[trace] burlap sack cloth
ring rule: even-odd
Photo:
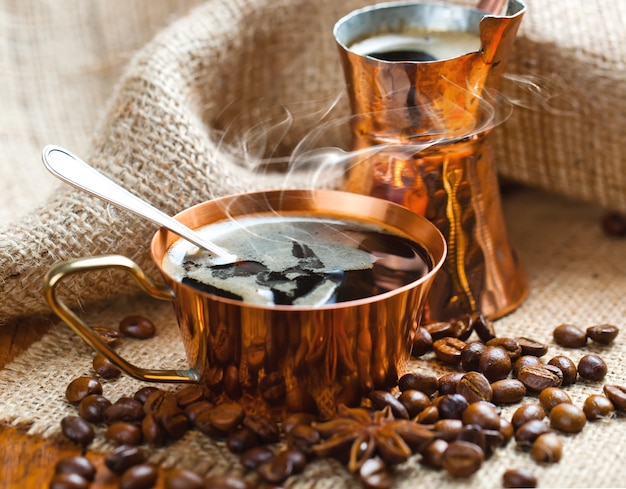
[[[331,33],[334,20],[368,1],[214,0],[195,8],[192,2],[157,1],[21,2],[6,0],[0,4],[2,110],[0,114],[2,227],[0,245],[0,268],[3,300],[0,304],[0,319],[4,322],[18,315],[49,312],[39,293],[43,273],[57,260],[119,251],[150,271],[146,250],[154,226],[53,181],[41,167],[39,155],[44,144],[61,143],[170,214],[212,197],[250,189],[304,185],[307,178],[255,172],[259,140],[245,153],[241,145],[226,149],[233,133],[240,137],[268,119],[272,128],[288,112],[296,117],[281,141],[276,131],[267,133],[266,152],[284,156],[303,138],[319,114],[343,93],[343,81]],[[550,343],[552,327],[564,321],[585,326],[606,321],[623,327],[626,242],[605,237],[598,228],[603,206],[626,210],[626,175],[620,141],[623,136],[624,62],[622,21],[626,16],[626,5],[620,2],[528,0],[528,10],[508,71],[513,81],[505,85],[506,94],[518,103],[511,118],[495,132],[500,172],[509,178],[597,205],[576,203],[527,189],[504,199],[513,240],[531,275],[531,295],[520,309],[497,323],[499,334],[524,334]],[[1,421],[31,425],[30,431],[57,438],[60,418],[73,411],[63,400],[64,387],[73,377],[90,372],[91,352],[63,325],[59,325],[0,374],[2,398]],[[92,274],[67,283],[68,294],[92,324],[114,324],[129,311],[150,314],[159,325],[159,335],[149,343],[128,343],[123,352],[145,367],[185,365],[170,307],[130,295],[120,300],[112,296],[137,291],[115,274]],[[625,454],[618,448],[626,433],[623,419],[594,423],[577,436],[565,436],[565,457],[557,466],[534,467],[543,487],[623,486]],[[420,485],[498,487],[505,467],[535,464],[512,444],[494,456],[473,479],[458,481],[420,466],[417,457],[398,467],[396,474],[398,488]],[[241,468],[221,444],[195,434],[152,455],[153,461],[190,466],[207,473]],[[337,463],[318,462],[288,484],[292,487],[357,487],[356,483]],[[624,338],[611,347],[565,352],[576,360],[586,351],[599,351],[610,365],[606,382],[626,384]],[[104,386],[111,398],[136,391],[138,382],[124,378]],[[570,392],[577,404],[602,385],[581,382]],[[340,99],[335,110],[346,113],[345,99]],[[107,449],[100,438],[95,448]],[[550,355],[563,351],[552,345]]]

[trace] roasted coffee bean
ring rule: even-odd
[[[89,489],[90,483],[79,474],[66,472],[66,473],[55,474],[50,481],[47,489]]]
[[[522,367],[527,366],[539,366],[544,365],[540,358],[535,356],[529,355],[523,355],[518,359],[517,359],[513,365],[512,372],[513,377],[517,377],[519,371]]]
[[[443,467],[443,454],[448,446],[448,442],[440,438],[435,438],[425,446],[421,452],[422,458],[422,463],[432,468],[439,469]]]
[[[314,425],[299,424],[293,427],[289,432],[287,436],[287,444],[290,448],[298,450],[305,454],[307,456],[312,456],[314,452],[313,448],[320,440],[320,434]]]
[[[226,435],[235,428],[243,421],[245,414],[241,405],[233,403],[219,404],[212,409],[203,413],[196,418],[196,428],[205,433],[210,435],[217,434]]]
[[[418,327],[415,336],[413,340],[411,354],[415,357],[419,357],[424,355],[432,350],[433,340],[431,335],[426,328],[422,327]]]
[[[120,341],[120,334],[118,330],[110,327],[99,326],[92,328],[93,332],[97,333],[101,340],[110,347],[113,348],[119,345]]]
[[[612,402],[616,410],[626,411],[626,387],[618,385],[606,384],[603,388],[604,393],[608,399]]]
[[[177,468],[167,473],[165,477],[164,484],[165,489],[203,489],[203,478],[195,472],[191,470],[182,468]]]
[[[613,416],[615,412],[615,408],[610,400],[605,396],[597,394],[594,394],[587,397],[583,405],[583,411],[588,421],[592,421]]]
[[[145,414],[152,414],[161,424],[165,420],[179,415],[184,412],[179,406],[176,397],[172,392],[162,391],[157,391],[149,395],[142,407]]]
[[[95,372],[101,377],[107,379],[113,379],[118,377],[121,375],[121,371],[107,358],[101,354],[97,354],[94,358],[92,364]]]
[[[438,391],[439,395],[443,395],[452,394],[456,393],[456,389],[459,381],[464,376],[464,372],[449,372],[439,377],[438,382]]]
[[[481,448],[472,443],[457,440],[449,443],[442,457],[442,467],[451,475],[455,477],[461,477],[465,478],[470,476],[480,469],[485,459],[485,455]]]
[[[436,438],[439,438],[448,442],[452,441],[456,439],[463,428],[463,423],[461,419],[441,419],[434,423],[433,428],[434,429]]]
[[[561,324],[554,329],[553,334],[553,338],[558,345],[568,348],[580,348],[585,346],[587,342],[587,337],[586,333],[576,326],[571,324]]]
[[[491,401],[496,404],[512,404],[520,402],[525,396],[527,391],[525,385],[517,379],[509,378],[496,381],[491,384],[492,391],[493,393]]]
[[[89,482],[93,482],[96,474],[96,468],[90,460],[83,456],[68,456],[58,461],[55,466],[55,474],[68,473],[73,473],[79,475]]]
[[[132,315],[124,318],[119,325],[119,331],[125,336],[136,339],[148,339],[154,337],[157,330],[151,320],[142,316],[136,315]]]
[[[503,349],[508,355],[510,359],[512,364],[518,359],[522,356],[522,348],[519,342],[515,338],[505,337],[500,337],[489,340],[486,344],[487,347],[499,347]]]
[[[539,392],[549,387],[558,387],[562,385],[563,377],[562,371],[559,368],[552,365],[544,365],[535,367],[529,366],[521,368],[518,374],[517,378],[526,386],[527,390],[534,392]]]
[[[422,326],[430,335],[432,339],[434,346],[434,342],[445,337],[453,337],[453,330],[452,325],[448,320],[443,322],[437,322],[426,324]]]
[[[569,357],[561,355],[557,355],[549,360],[548,364],[559,368],[563,375],[563,380],[562,385],[566,386],[574,384],[576,381],[578,373],[576,365]]]
[[[488,430],[499,430],[500,426],[500,415],[498,410],[491,402],[482,401],[470,403],[463,413],[462,418],[463,423],[467,425],[476,425]]]
[[[470,315],[470,319],[473,329],[477,334],[481,340],[485,343],[496,337],[496,334],[493,322],[491,320],[481,313],[474,313]]]
[[[452,365],[458,365],[461,361],[461,352],[466,345],[464,341],[454,337],[445,337],[433,342],[433,350],[436,356],[441,362]]]
[[[135,392],[133,398],[143,404],[145,403],[149,396],[155,392],[161,391],[162,390],[158,388],[153,386],[147,386],[142,388]]]
[[[366,460],[359,469],[359,478],[363,486],[367,489],[390,489],[393,485],[393,479],[386,465],[379,457],[375,457]]]
[[[188,419],[191,426],[195,426],[195,422],[197,417],[201,414],[214,408],[215,406],[212,402],[208,401],[201,401],[191,404],[185,408],[184,412]]]
[[[607,236],[616,237],[621,237],[626,236],[626,214],[622,212],[614,211],[606,213],[601,222],[603,231]]]
[[[82,418],[78,416],[66,416],[61,421],[61,429],[64,436],[69,440],[80,445],[86,446],[92,442],[95,436],[95,432],[92,426]]]
[[[491,384],[485,376],[478,372],[472,371],[463,375],[457,385],[456,392],[465,397],[470,404],[479,401],[491,401],[493,396],[493,392]]]
[[[277,453],[270,459],[256,468],[256,472],[262,479],[271,484],[281,484],[290,476],[294,473],[294,470],[292,460],[284,450]]]
[[[307,457],[304,453],[299,450],[292,448],[284,448],[278,453],[282,456],[284,456],[290,459],[293,469],[293,473],[296,474],[300,473],[306,468],[307,462]]]
[[[526,355],[538,357],[541,357],[547,354],[548,350],[548,345],[532,339],[525,337],[518,337],[516,339],[521,348],[521,354],[522,356]]]
[[[506,419],[505,417],[501,416],[500,421],[500,426],[498,431],[502,437],[502,446],[506,445],[514,436],[514,428],[512,422]]]
[[[617,336],[619,332],[619,328],[617,326],[609,324],[601,324],[599,325],[593,326],[586,328],[586,333],[587,337],[595,342],[603,345],[607,345],[613,342],[613,341]]]
[[[517,444],[522,447],[528,447],[532,445],[537,438],[541,435],[552,431],[551,427],[546,422],[542,420],[533,419],[520,426],[515,432],[515,439]]]
[[[480,447],[486,455],[491,452],[491,448],[487,442],[487,438],[485,430],[481,427],[476,425],[469,424],[463,426],[456,439],[460,441],[464,441],[472,443]]]
[[[263,443],[274,443],[278,442],[280,435],[280,428],[275,420],[263,415],[249,415],[243,418],[243,425],[252,430]]]
[[[65,395],[67,400],[72,404],[79,404],[81,400],[89,395],[96,394],[100,395],[103,393],[102,386],[96,377],[82,376],[71,381],[66,389]]]
[[[593,354],[587,354],[580,359],[578,365],[578,374],[584,379],[594,381],[600,381],[605,377],[608,369],[606,363],[599,355]]]
[[[236,366],[231,364],[226,367],[224,371],[224,392],[230,399],[235,400],[240,398],[243,393],[241,384],[239,381],[239,370]]]
[[[468,315],[464,317],[458,318],[451,320],[452,334],[455,338],[465,341],[470,337],[473,331],[473,323]]]
[[[182,408],[184,408],[198,401],[205,400],[206,394],[204,387],[201,385],[189,385],[176,392],[175,396],[178,405]]]
[[[262,396],[267,402],[271,404],[279,402],[286,397],[286,387],[283,375],[278,372],[271,372],[260,380],[259,385],[259,389],[261,392]]]
[[[134,446],[128,446],[122,445],[117,447],[105,457],[105,464],[110,471],[118,475],[122,474],[131,467],[137,465],[145,463],[146,457],[144,452],[141,448]]]
[[[584,427],[586,423],[586,417],[582,409],[572,404],[562,403],[553,408],[550,413],[550,425],[554,428],[567,433],[576,433],[581,431]]]
[[[567,392],[559,388],[555,387],[550,387],[541,391],[539,395],[539,401],[542,406],[548,414],[556,405],[563,403],[572,403],[571,398]]]
[[[97,394],[94,394],[87,396],[80,401],[78,408],[78,415],[87,421],[94,423],[98,423],[104,421],[104,411],[113,404],[106,398]]]
[[[306,426],[310,426],[317,419],[314,415],[307,412],[289,413],[283,420],[281,426],[282,430],[285,435],[288,435],[292,428],[293,428],[297,425],[301,424]]]
[[[409,418],[409,413],[402,403],[392,394],[387,391],[377,390],[368,394],[368,398],[371,400],[373,407],[377,410],[381,410],[389,405],[389,407],[396,418],[407,419]]]
[[[439,415],[440,419],[461,419],[465,410],[470,405],[464,396],[454,393],[456,394],[449,394],[441,396],[435,400]]]
[[[436,406],[431,404],[431,405],[427,407],[420,413],[418,415],[415,420],[418,423],[427,425],[435,423],[439,418],[439,411]]]
[[[153,414],[147,414],[143,419],[141,423],[141,433],[145,442],[155,447],[159,447],[164,445],[166,440],[165,432],[154,416]]]
[[[246,481],[241,477],[233,475],[225,474],[220,475],[213,475],[208,477],[204,480],[204,484],[203,489],[250,489],[250,487]]]
[[[534,420],[543,420],[546,416],[546,411],[540,404],[536,403],[529,403],[521,406],[516,409],[511,419],[511,422],[515,430],[519,429],[522,425],[529,421]]]
[[[487,348],[480,357],[479,362],[479,371],[491,382],[492,382],[506,378],[511,370],[512,366],[511,358],[506,351],[499,347],[492,346]]]
[[[240,461],[245,468],[249,470],[256,470],[257,467],[267,462],[274,456],[274,452],[269,447],[265,446],[256,446],[249,449],[243,452],[240,458]]]
[[[108,426],[105,435],[107,439],[119,445],[123,445],[136,446],[142,444],[143,438],[141,428],[135,424],[118,421],[120,422],[115,422]]]
[[[187,416],[181,409],[177,411],[173,411],[169,413],[164,413],[160,412],[155,414],[155,417],[168,437],[175,440],[182,438],[187,432],[189,428],[189,422]]]
[[[504,488],[536,488],[538,482],[536,477],[531,470],[524,468],[518,468],[516,469],[509,469],[504,472],[502,480],[502,484]]]
[[[260,440],[256,433],[249,428],[244,426],[242,426],[235,429],[230,433],[228,435],[226,439],[226,446],[231,452],[240,454],[251,448],[260,444]]]
[[[140,464],[129,468],[129,469],[122,474],[119,481],[119,489],[149,489],[155,486],[158,476],[158,471],[152,464]]]
[[[552,432],[541,434],[532,444],[531,455],[534,460],[539,463],[555,463],[561,460],[563,450],[563,446],[561,441],[557,434]]]
[[[479,363],[480,357],[487,347],[484,343],[477,341],[466,344],[461,353],[461,365],[464,371],[468,372],[473,371],[479,371]]]
[[[406,390],[399,395],[398,400],[405,408],[410,418],[414,418],[432,403],[428,395],[421,391],[417,390]]]
[[[399,379],[398,384],[400,391],[413,390],[417,390],[422,392],[429,396],[436,392],[439,388],[438,379],[433,373],[420,370],[415,372],[408,373],[404,375]]]
[[[116,401],[104,411],[104,419],[108,422],[122,421],[133,422],[140,422],[143,418],[145,414],[144,409],[141,403],[133,398],[127,397],[122,397]]]

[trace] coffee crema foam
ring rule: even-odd
[[[267,214],[243,217],[207,225],[196,230],[201,235],[237,256],[238,260],[232,264],[221,264],[218,259],[183,239],[176,241],[169,249],[163,260],[163,271],[173,278],[204,291],[254,304],[282,304],[311,306],[369,297],[407,284],[425,275],[432,267],[430,258],[423,248],[412,241],[373,223],[320,216],[286,215]]]
[[[416,29],[404,32],[379,34],[353,43],[348,49],[358,55],[385,58],[384,54],[393,52],[422,53],[426,57],[421,61],[426,61],[450,59],[481,50],[481,39],[477,34],[463,31],[434,31],[423,29]],[[404,61],[420,61],[417,59],[407,59]],[[401,59],[389,59],[399,61]]]

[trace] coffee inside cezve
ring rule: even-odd
[[[196,230],[208,239],[227,249],[239,258],[235,263],[221,264],[214,258],[181,238],[172,245],[163,260],[163,269],[172,277],[200,290],[220,296],[257,304],[292,305],[318,305],[367,298],[411,283],[427,274],[432,267],[432,260],[422,246],[384,227],[363,221],[347,220],[331,216],[289,215],[264,214],[239,218],[208,225]]]
[[[423,29],[415,29],[397,33],[388,33],[372,36],[354,43],[350,46],[350,50],[360,55],[372,57],[383,61],[410,62],[408,61],[420,62],[433,61],[454,58],[480,49],[481,44],[479,36],[472,33],[460,31],[431,31]]]

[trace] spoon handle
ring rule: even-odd
[[[168,229],[199,247],[205,249],[218,256],[232,261],[235,257],[226,250],[211,242],[204,239],[188,227],[123,188],[70,152],[58,146],[48,145],[43,149],[42,158],[45,167],[55,176],[61,180],[77,188],[93,195],[118,207],[134,213]]]

